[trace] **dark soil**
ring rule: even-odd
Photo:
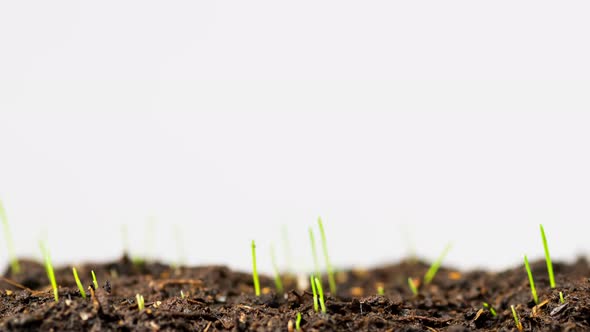
[[[247,273],[236,272],[221,266],[171,268],[161,264],[134,265],[125,257],[114,263],[78,266],[78,272],[85,286],[91,285],[90,270],[94,270],[101,286],[84,299],[80,296],[69,267],[56,270],[60,300],[55,303],[43,265],[35,262],[22,261],[23,272],[17,276],[6,272],[0,284],[0,331],[277,331],[294,331],[297,312],[302,314],[301,331],[517,331],[509,306],[515,306],[525,331],[590,331],[590,268],[586,260],[580,259],[574,264],[554,264],[558,288],[550,290],[544,261],[535,262],[532,269],[541,303],[536,307],[532,299],[525,269],[521,267],[499,273],[481,271],[461,272],[442,268],[430,285],[421,287],[419,296],[413,296],[407,285],[407,278],[423,276],[427,268],[425,264],[408,262],[366,270],[341,271],[337,274],[338,294],[327,294],[327,314],[314,312],[311,291],[297,289],[294,278],[283,277],[287,294],[275,294],[273,280],[268,277],[261,277],[262,296],[254,297],[252,277]],[[138,292],[145,297],[145,310],[139,312],[135,297]],[[484,301],[489,303],[497,310],[497,318],[481,308]],[[384,287],[384,295],[377,295],[378,284]],[[559,291],[564,293],[566,303],[560,304]],[[181,298],[181,289],[186,296]]]

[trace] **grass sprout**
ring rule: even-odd
[[[384,288],[382,284],[378,284],[377,287],[377,294],[381,296],[383,296],[385,292],[384,293]]]
[[[535,304],[538,304],[538,297],[535,286],[532,273],[528,260],[527,256],[525,254],[524,259],[525,267],[527,272],[530,285],[531,291]]]
[[[145,308],[145,301],[143,296],[139,294],[136,294],[136,300],[138,308],[138,309],[140,312],[144,310]]]
[[[322,221],[320,217],[318,217],[318,225],[320,232],[325,261],[329,284],[331,294],[336,294],[337,289],[336,282],[332,265],[329,257],[327,245],[327,241]]]
[[[497,315],[497,313],[495,309],[490,305],[486,302],[483,302],[483,307],[489,310],[493,317],[496,317]]]
[[[296,331],[301,331],[301,321],[302,317],[300,312],[298,312],[296,317],[296,321],[295,325],[296,327]]]
[[[91,272],[91,273],[93,281],[94,289],[98,289],[99,287],[95,273],[92,269]]]
[[[86,293],[78,275],[77,271],[75,267],[72,267],[72,270],[75,281],[78,288],[82,297],[85,299],[86,299]]]
[[[316,277],[322,275],[320,274],[319,263],[317,253],[315,238],[313,231],[313,230],[310,226],[309,230],[309,234],[313,259],[314,263],[314,268]]]
[[[183,291],[184,290],[180,290],[181,299],[185,299],[185,295]]]
[[[315,312],[318,312],[318,299],[317,295],[316,286],[313,275],[311,275],[310,278],[310,282],[312,290],[313,298],[313,307]]]
[[[50,256],[50,254],[46,247],[44,242],[40,240],[40,247],[43,255],[45,268],[46,270],[47,275],[52,287],[54,295],[55,302],[59,301],[58,289],[56,281],[55,275]]]
[[[278,266],[276,262],[276,258],[275,254],[274,245],[271,245],[270,253],[271,255],[271,262],[273,267],[274,275],[275,286],[278,293],[284,293],[283,285],[280,274]]]
[[[540,224],[540,230],[543,243],[546,261],[547,268],[550,284],[550,288],[555,288],[556,286],[554,275],[554,273],[551,259],[548,246],[547,240],[544,229],[542,224]]]
[[[260,296],[260,285],[259,278],[257,270],[256,257],[256,247],[255,242],[253,239],[251,243],[252,257],[252,261],[253,269],[252,273],[255,292],[255,296]]]
[[[408,279],[408,283],[409,287],[415,297],[416,296],[418,295],[418,290],[413,279],[414,278],[409,277]]]
[[[316,277],[315,280],[317,291],[319,295],[319,300],[321,308],[322,313],[326,313],[326,308],[325,304],[323,288],[321,283],[320,279]]]
[[[433,279],[438,271],[441,265],[444,258],[445,258],[452,246],[449,242],[435,262],[432,263],[432,264],[424,276],[424,284],[426,285],[430,283]]]
[[[561,290],[559,293],[560,301],[560,303],[563,303],[561,304],[565,303],[564,296],[563,297],[563,293]]]
[[[2,201],[0,199],[0,218],[2,222],[4,230],[5,239],[7,244],[7,249],[10,261],[11,267],[11,271],[14,275],[20,273],[21,268],[15,252],[13,239],[11,233],[6,214]]]
[[[523,329],[523,327],[516,312],[514,305],[511,305],[511,309],[512,313],[516,326],[519,331],[522,331]]]

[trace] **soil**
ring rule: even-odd
[[[283,276],[286,294],[275,294],[273,278],[261,276],[262,296],[254,296],[252,277],[249,273],[236,272],[222,266],[186,267],[176,268],[157,263],[133,264],[126,256],[116,262],[78,266],[78,272],[84,284],[90,287],[87,300],[81,297],[69,267],[56,270],[60,299],[55,303],[43,265],[32,261],[21,261],[22,273],[13,276],[8,268],[0,282],[0,331],[295,331],[295,317],[301,312],[301,331],[517,331],[509,306],[514,305],[525,331],[590,331],[590,266],[582,257],[572,264],[553,263],[558,288],[550,289],[544,261],[533,262],[532,267],[540,304],[533,303],[524,266],[502,272],[471,271],[463,272],[442,267],[430,285],[422,285],[417,296],[412,295],[407,283],[408,277],[422,277],[429,266],[421,262],[404,261],[397,264],[362,270],[347,270],[337,272],[338,293],[326,295],[327,313],[314,313],[311,290],[298,290],[295,278]],[[91,289],[90,270],[95,270],[100,286],[97,290]],[[135,297],[138,292],[145,297],[145,309],[139,312]],[[482,302],[489,302],[497,312],[496,317],[482,307]],[[379,284],[383,287],[384,295],[376,295]],[[560,303],[559,291],[564,293],[565,303]],[[324,279],[325,289],[329,283]]]

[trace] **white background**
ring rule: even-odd
[[[455,243],[447,262],[466,268],[479,266],[498,268],[520,263],[523,253],[538,258],[543,254],[537,224],[545,223],[553,256],[563,260],[587,253],[590,215],[590,94],[589,7],[586,2],[498,1],[404,2],[192,2],[170,1],[32,2],[16,1],[0,3],[0,196],[6,207],[19,254],[37,257],[39,237],[47,237],[54,260],[63,263],[117,258],[122,249],[121,224],[127,224],[132,253],[174,260],[178,258],[174,229],[179,229],[190,264],[220,263],[243,269],[250,268],[249,241],[258,240],[261,269],[269,271],[268,249],[271,242],[281,245],[281,225],[288,226],[294,260],[300,270],[311,266],[307,230],[320,214],[325,221],[332,258],[340,266],[369,265],[401,259],[413,242],[420,256],[433,259],[449,240]],[[6,249],[1,249],[0,263],[7,263]],[[154,221],[152,237],[148,234],[150,216]]]

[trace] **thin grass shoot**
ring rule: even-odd
[[[547,240],[544,229],[542,224],[540,224],[540,229],[545,255],[547,268],[550,284],[550,288],[555,288],[556,286],[554,275],[554,273],[551,259],[548,246]]]
[[[185,299],[185,295],[183,291],[184,290],[180,290],[181,299]]]
[[[9,256],[12,274],[18,274],[21,270],[19,262],[16,253],[13,240],[11,233],[10,228],[7,217],[2,201],[0,199],[0,218],[2,221],[6,243],[7,245],[7,251]]]
[[[326,308],[325,304],[323,288],[320,280],[316,276],[315,280],[317,291],[319,295],[319,300],[321,308],[322,313],[326,313]]]
[[[535,304],[538,304],[538,297],[535,286],[532,273],[527,256],[525,254],[524,258],[525,268],[527,272],[530,285],[531,291]]]
[[[93,281],[94,289],[98,289],[99,288],[99,284],[98,284],[95,272],[92,270],[91,269],[91,273]]]
[[[318,304],[318,300],[316,286],[313,275],[311,275],[310,278],[310,282],[312,290],[313,298],[313,304],[314,312],[318,312],[319,308]]]
[[[383,285],[382,284],[378,284],[380,285],[377,285],[377,293],[379,296],[383,296],[385,294]]]
[[[279,269],[276,260],[274,245],[271,245],[270,252],[271,257],[271,261],[273,268],[275,285],[277,293],[281,294],[284,293],[283,283],[282,282]]]
[[[314,267],[315,275],[317,276],[321,276],[320,271],[316,245],[315,238],[313,231],[313,230],[310,226],[309,230],[309,234],[313,259],[314,263]]]
[[[414,296],[417,296],[418,294],[418,290],[413,279],[414,278],[409,277],[408,280],[408,284],[410,289]]]
[[[560,301],[560,303],[563,303],[561,304],[565,303],[565,299],[564,298],[563,293],[561,290],[559,293]]]
[[[82,297],[85,299],[86,299],[86,293],[78,275],[77,271],[75,267],[72,267],[72,270],[75,281],[78,288]]]
[[[143,296],[139,294],[136,294],[136,300],[138,308],[138,311],[142,312],[145,308],[145,301]]]
[[[486,302],[483,302],[483,307],[489,310],[493,317],[496,317],[497,315],[497,313],[495,309],[490,305]]]
[[[516,326],[519,331],[522,331],[523,329],[523,327],[516,312],[514,305],[511,305],[511,309],[512,313],[515,323]]]
[[[47,275],[52,287],[54,295],[55,302],[59,301],[58,289],[57,285],[54,271],[50,256],[50,254],[46,247],[44,242],[40,240],[40,246],[44,260],[44,263]]]
[[[296,317],[296,321],[295,325],[296,327],[296,331],[300,331],[301,329],[301,322],[302,316],[300,312],[298,312]]]
[[[318,217],[318,225],[320,233],[324,255],[330,291],[332,294],[336,294],[337,289],[335,276],[334,275],[334,271],[329,257],[327,244],[327,240],[324,229],[322,221],[320,217]]]
[[[443,260],[451,249],[452,245],[449,243],[443,250],[443,251],[440,255],[435,262],[432,263],[432,264],[424,276],[424,284],[426,285],[430,283],[433,279],[438,271],[441,265]]]
[[[256,247],[255,242],[256,241],[252,240],[251,245],[252,255],[252,259],[253,271],[252,271],[254,287],[256,296],[260,296],[261,292],[260,291],[260,285],[259,278],[257,270],[256,257]]]

